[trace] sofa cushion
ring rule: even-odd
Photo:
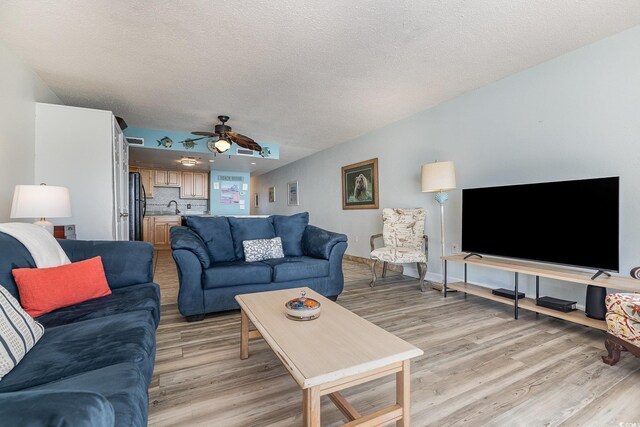
[[[170,230],[170,238],[172,251],[183,249],[194,253],[200,262],[203,268],[207,268],[210,266],[211,260],[206,244],[196,232],[187,227],[172,227]]]
[[[17,300],[4,288],[0,286],[0,380],[15,367],[33,347],[43,335],[44,331],[44,327],[39,323],[33,320],[29,314],[24,311]]]
[[[229,221],[227,217],[206,217],[186,216],[186,222],[187,226],[196,232],[205,243],[210,257],[211,262],[220,262],[233,261],[237,259]]]
[[[261,262],[252,262],[237,261],[226,263],[217,263],[203,272],[203,288],[208,289],[247,284],[270,283],[272,280],[272,268],[268,265]]]
[[[114,364],[126,362],[132,363],[149,379],[152,373],[155,351],[155,327],[151,315],[145,311],[136,311],[83,321],[72,324],[49,328],[40,340],[15,368],[0,381],[0,391],[15,391],[44,384]]]
[[[243,244],[245,261],[250,262],[260,261],[268,259],[283,258],[284,256],[281,239],[279,236],[272,239],[265,239],[247,240],[243,241]]]
[[[0,394],[0,417],[3,425],[12,426],[47,427],[53,426],[62,427],[101,427],[114,426],[116,422],[113,406],[105,397],[97,393],[81,391],[68,391],[48,390],[46,391],[29,391]]]
[[[106,398],[113,408],[115,415],[115,426],[146,426],[148,414],[148,401],[147,380],[132,363],[120,363],[80,374],[66,379],[44,384],[28,390],[32,392],[36,391],[40,392],[58,390],[68,391],[73,390],[79,390],[98,393]]]
[[[159,305],[160,301],[160,293],[158,285],[154,283],[145,283],[112,290],[112,295],[86,301],[82,303],[52,311],[37,318],[38,321],[48,328],[116,314],[142,310],[151,313],[156,329],[159,323],[160,317]]]
[[[309,221],[309,212],[304,212],[290,216],[278,215],[273,215],[272,217],[276,236],[281,237],[283,247],[284,255],[290,257],[299,257],[303,255],[302,238],[306,227]]]
[[[36,317],[62,307],[66,307],[92,299],[97,298],[111,294],[100,256],[94,258],[55,267],[30,269],[24,268],[12,270],[19,290],[21,304],[30,315]]]
[[[271,217],[265,218],[239,218],[229,217],[229,222],[233,239],[235,251],[235,256],[237,260],[243,260],[244,256],[243,241],[247,240],[264,239],[270,239],[276,237]]]
[[[273,269],[273,282],[282,282],[321,277],[325,277],[329,275],[329,261],[324,259],[320,259],[303,256],[304,257],[290,257],[279,259],[266,260],[261,262],[270,265]]]

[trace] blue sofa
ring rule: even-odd
[[[72,262],[97,256],[101,256],[112,294],[51,312],[35,318],[46,327],[44,335],[12,371],[0,381],[0,424],[15,426],[146,426],[148,415],[148,388],[153,372],[156,344],[155,333],[160,319],[159,288],[152,280],[153,248],[146,242],[107,242],[60,240],[62,246]],[[20,298],[11,272],[13,268],[36,267],[32,257],[23,245],[11,236],[0,232],[0,282],[15,298]]]
[[[307,286],[323,295],[335,300],[343,289],[342,259],[347,247],[347,235],[327,231],[308,224],[309,216],[307,212],[289,216],[275,215],[265,218],[205,217],[186,217],[186,227],[173,227],[170,232],[172,253],[177,265],[180,286],[178,298],[178,306],[181,313],[189,321],[202,320],[205,314],[240,308],[234,298],[239,294]],[[281,237],[285,257],[257,262],[245,262],[242,243],[245,240],[264,239]]]

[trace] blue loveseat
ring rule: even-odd
[[[173,227],[170,232],[172,253],[177,265],[180,286],[178,298],[179,311],[188,321],[201,320],[205,314],[239,308],[234,297],[239,294],[307,286],[323,295],[335,300],[343,289],[342,259],[347,247],[347,235],[327,231],[308,224],[309,216],[307,212],[289,216],[275,215],[265,218],[205,217],[186,217],[186,227]],[[245,262],[242,242],[246,240],[268,239],[280,236],[285,257],[255,262]]]
[[[0,380],[0,424],[15,426],[146,426],[148,416],[148,388],[153,370],[156,345],[155,333],[160,318],[158,285],[152,282],[153,248],[146,242],[106,242],[59,240],[62,246],[72,262],[101,255],[107,279],[113,294],[50,312],[35,319],[45,326],[45,334],[12,371]],[[15,268],[35,268],[35,263],[26,248],[12,237],[0,232],[0,282],[14,297],[20,298],[11,271]]]

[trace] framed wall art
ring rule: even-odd
[[[289,182],[287,185],[287,191],[288,195],[287,204],[290,206],[298,206],[299,204],[298,181],[294,181],[296,182]]]
[[[273,203],[276,201],[275,194],[275,186],[271,186],[273,187],[269,187],[268,192],[268,199],[269,203]]]
[[[259,193],[254,193],[254,207],[259,207]]]
[[[342,205],[343,209],[378,209],[379,194],[378,187],[378,159],[376,158],[342,167]]]

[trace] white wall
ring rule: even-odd
[[[381,210],[342,210],[340,166],[379,157],[380,207],[426,207],[430,257],[429,268],[430,273],[440,273],[440,252],[438,207],[431,194],[420,193],[420,165],[437,160],[453,160],[457,167],[458,189],[475,187],[619,175],[621,179],[620,222],[620,266],[622,275],[640,262],[640,89],[640,26],[638,26],[461,96],[411,117],[253,179],[252,190],[260,193],[261,206],[254,213],[266,214],[310,211],[310,223],[347,234],[349,238],[348,254],[369,257],[369,235],[381,232]],[[447,250],[451,252],[451,242],[460,243],[461,225],[461,190],[450,192],[450,200],[446,206]],[[471,270],[470,281],[486,281],[492,286],[512,285],[512,275],[501,272]],[[553,296],[583,299],[584,286],[542,282],[543,293],[553,287]],[[286,182],[299,180],[300,207],[286,207]],[[276,203],[267,204],[267,187],[276,185],[279,196]],[[571,250],[571,243],[550,239],[548,244],[560,244]],[[461,277],[461,267],[453,266],[451,275]],[[533,289],[530,279],[524,282],[530,296]]]
[[[113,151],[112,113],[108,111],[38,103],[36,107],[36,126],[35,175],[36,181],[69,188],[71,198],[72,218],[50,218],[54,224],[75,224],[77,238],[81,240],[114,240],[114,228],[113,163],[112,159]]]
[[[59,99],[43,82],[27,64],[0,42],[0,222],[8,222],[9,218],[14,187],[18,184],[34,184],[35,131],[35,102],[62,103]]]

